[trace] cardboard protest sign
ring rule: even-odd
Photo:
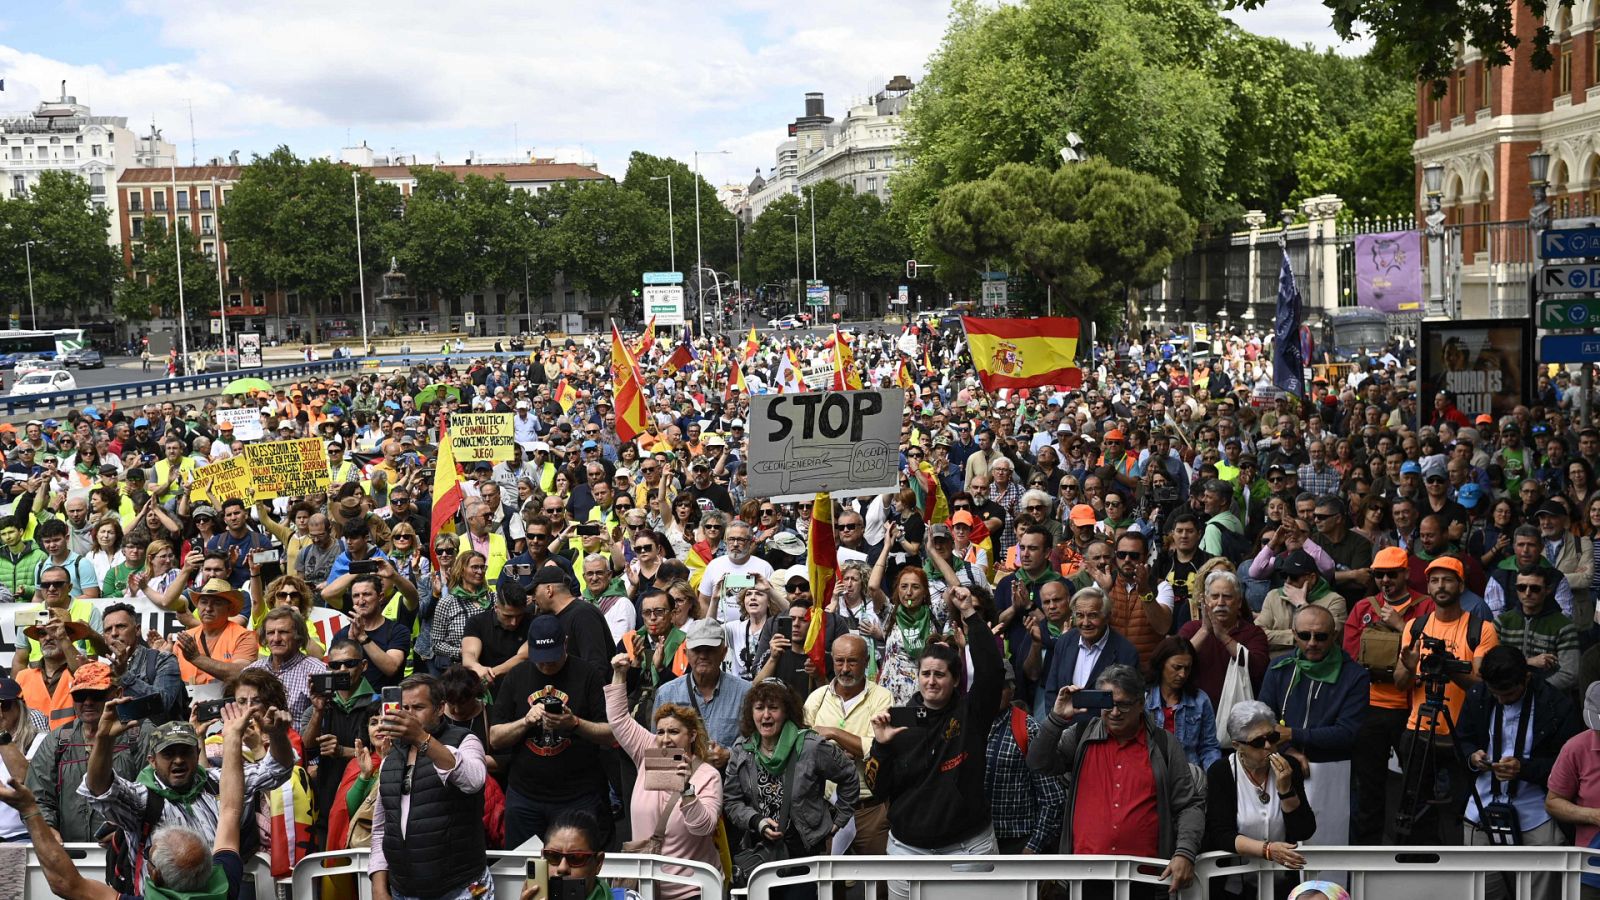
[[[753,396],[749,426],[749,495],[766,496],[776,500],[809,499],[823,490],[837,496],[863,496],[895,491],[899,485],[899,431],[906,394],[902,389],[892,389]]]
[[[316,437],[251,444],[245,447],[245,457],[251,469],[256,500],[303,496],[326,491],[330,484],[330,474],[325,451],[321,440]]]
[[[235,456],[213,462],[196,470],[190,489],[191,499],[197,502],[206,502],[218,507],[225,500],[236,497],[252,504],[255,498],[252,469],[245,457]]]
[[[265,435],[258,408],[250,407],[248,408],[224,408],[216,410],[215,419],[218,426],[224,423],[231,424],[234,437],[242,441],[253,441],[262,439]]]
[[[451,415],[448,434],[456,461],[464,464],[480,461],[499,461],[512,459],[514,435],[511,413],[458,412]]]

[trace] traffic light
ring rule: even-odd
[[[917,271],[918,267],[917,262],[913,259],[906,261],[906,277],[909,279],[915,279],[917,276]]]

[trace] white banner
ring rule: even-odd
[[[677,326],[685,324],[684,291],[682,285],[648,285],[642,289],[644,325],[654,319],[656,326]]]
[[[218,408],[215,418],[217,426],[227,422],[232,425],[234,436],[237,440],[248,441],[258,440],[264,437],[259,408]]]
[[[837,496],[875,495],[899,488],[899,429],[906,397],[901,389],[753,396],[749,424],[750,449],[748,494],[783,501],[812,499],[815,493],[825,491]]]
[[[257,333],[240,333],[237,337],[239,369],[263,367],[261,348],[261,335]]]
[[[96,602],[103,608],[116,603],[125,603],[133,607],[139,619],[139,633],[146,636],[152,631],[169,638],[185,630],[178,621],[175,613],[165,610],[141,596],[133,598],[118,597],[104,598]],[[42,603],[15,604],[4,614],[0,614],[0,654],[8,655],[16,650],[18,640],[23,638],[22,630],[36,623]],[[325,648],[334,634],[348,623],[348,619],[336,610],[318,607],[312,610],[310,624],[312,631]]]

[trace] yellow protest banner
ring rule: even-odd
[[[508,460],[512,458],[514,437],[512,413],[453,413],[449,426],[449,437],[456,460],[461,463]]]
[[[237,497],[248,503],[254,503],[253,471],[244,456],[235,456],[213,462],[197,470],[190,485],[191,499],[197,502],[207,502],[217,507],[225,500]]]
[[[245,456],[252,471],[255,499],[260,500],[282,497],[299,497],[326,491],[330,484],[330,474],[323,444],[317,437],[250,444],[245,446]]]

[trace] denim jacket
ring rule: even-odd
[[[1175,710],[1175,735],[1183,746],[1190,762],[1200,766],[1203,771],[1221,757],[1214,711],[1208,696],[1202,691],[1194,690],[1184,696]],[[1160,687],[1151,687],[1145,707],[1159,727],[1163,727],[1164,717]]]

